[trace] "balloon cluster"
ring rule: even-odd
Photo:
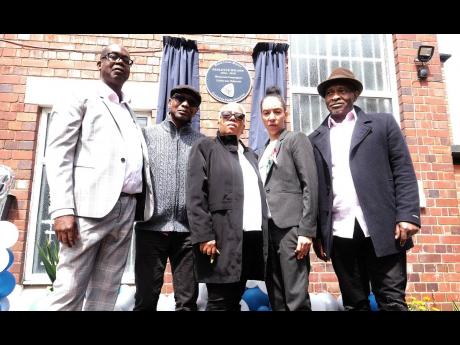
[[[13,223],[6,221],[0,221],[0,311],[8,311],[10,306],[7,296],[14,290],[16,283],[15,277],[8,270],[12,265],[14,261],[14,256],[12,250],[10,249],[16,242],[19,236],[17,227]]]
[[[246,289],[244,293],[240,302],[241,307],[241,311],[271,311],[269,300],[265,284],[263,281],[248,280],[246,285]]]

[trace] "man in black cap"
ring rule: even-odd
[[[171,90],[170,97],[168,103],[169,113],[163,122],[153,127],[145,128],[143,132],[148,148],[150,167],[154,198],[156,202],[153,215],[148,221],[136,223],[135,228],[136,241],[135,276],[136,289],[134,310],[156,310],[159,297],[161,291],[166,264],[169,257],[172,272],[176,311],[197,311],[198,284],[194,276],[194,262],[185,202],[185,183],[189,153],[193,143],[203,135],[191,128],[191,120],[198,110],[201,100],[199,92],[189,85],[179,85]]]
[[[406,261],[406,251],[414,246],[411,237],[420,230],[419,196],[416,177],[408,148],[397,122],[391,114],[381,113],[370,114],[353,105],[363,90],[362,83],[356,79],[352,72],[344,68],[336,68],[327,80],[318,85],[318,92],[324,99],[330,113],[321,125],[309,136],[313,145],[318,173],[319,191],[319,213],[317,237],[314,241],[314,248],[318,258],[327,261],[330,257],[339,282],[345,310],[371,310],[368,298],[371,288],[380,310],[407,310],[405,291],[407,282]]]

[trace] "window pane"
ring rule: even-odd
[[[315,87],[319,84],[318,71],[318,67],[317,60],[315,59],[310,59],[309,62],[309,69],[310,83],[307,85],[311,87]]]
[[[298,69],[298,60],[296,59],[291,59],[291,75],[292,85],[295,86],[300,86],[299,76]]]
[[[308,86],[308,77],[307,68],[306,59],[300,59],[299,62],[299,72],[300,86]]]
[[[368,113],[377,112],[392,113],[392,110],[391,99],[376,98],[366,97],[360,96],[355,104],[356,105],[360,107],[364,112],[370,112]]]
[[[340,55],[343,57],[349,57],[350,55],[349,44],[348,39],[341,39],[340,42]]]
[[[373,55],[372,36],[373,35],[366,34],[364,35],[362,35],[362,43],[363,57],[368,58],[372,57]]]
[[[374,63],[372,62],[366,62],[368,61],[364,62],[364,80],[362,80],[364,85],[364,89],[367,90],[375,90],[375,82]]]
[[[43,246],[49,241],[54,241],[57,245],[58,242],[55,236],[54,231],[52,228],[52,223],[48,214],[49,206],[49,188],[46,177],[46,170],[47,169],[43,168],[42,175],[40,197],[39,203],[38,218],[36,230],[35,249],[37,249],[37,246]],[[33,261],[33,273],[46,273],[44,266],[39,256],[38,250],[34,250]]]

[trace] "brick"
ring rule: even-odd
[[[23,60],[22,58],[22,66],[31,67],[45,68],[48,67],[48,62],[47,60],[31,59],[24,58]]]
[[[17,102],[19,98],[18,95],[19,94],[11,93],[0,93],[0,102],[9,102],[14,103],[12,102]]]
[[[21,113],[17,113],[17,117],[16,120],[19,121],[23,121],[27,122],[36,121],[37,115],[38,114],[22,112]]]
[[[15,135],[15,139],[19,141],[24,140],[34,140],[35,138],[35,133],[30,131],[17,131]]]
[[[12,158],[15,159],[28,159],[32,160],[33,158],[33,153],[32,151],[18,150],[14,150],[16,151],[12,151]]]
[[[11,84],[0,84],[0,93],[12,92],[13,90],[13,85]]]

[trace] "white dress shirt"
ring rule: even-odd
[[[102,82],[102,95],[112,103],[111,112],[120,126],[121,133],[124,139],[124,146],[126,150],[125,164],[126,168],[125,173],[125,179],[123,184],[122,191],[129,194],[142,193],[142,175],[143,161],[141,141],[140,135],[142,135],[128,109],[128,104],[130,103],[130,99],[122,92],[122,99],[121,103],[118,96],[109,86]]]
[[[274,160],[275,154],[274,150],[279,140],[277,139],[275,140],[270,140],[269,144],[268,144],[263,153],[258,165],[263,185],[265,185],[266,179],[268,175],[269,169],[269,164],[270,160]],[[271,214],[270,209],[268,204],[268,200],[267,202],[268,217],[271,218]],[[274,164],[276,163],[271,163]]]
[[[356,113],[353,109],[345,118],[341,123],[337,123],[330,116],[328,123],[330,130],[330,140],[331,150],[332,172],[333,202],[332,212],[333,230],[333,235],[344,238],[353,238],[355,220],[356,218],[362,229],[365,236],[370,237],[369,233],[354,185],[349,163],[351,140],[357,117]]]
[[[243,175],[244,192],[243,211],[243,231],[262,231],[262,208],[259,188],[258,185],[258,177],[256,172],[253,167],[244,155],[244,149],[242,145],[238,143],[238,156]]]

